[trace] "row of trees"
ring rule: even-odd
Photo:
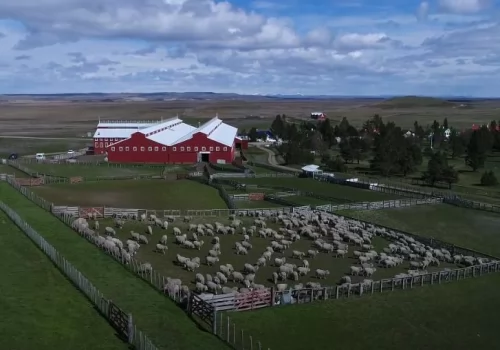
[[[375,115],[364,122],[361,129],[357,129],[344,118],[337,125],[333,125],[329,119],[322,121],[302,121],[290,120],[284,115],[277,115],[270,127],[274,135],[286,141],[277,148],[287,164],[299,164],[312,163],[317,155],[321,155],[321,162],[326,169],[339,172],[345,172],[348,164],[368,160],[372,172],[385,176],[399,175],[406,176],[417,171],[423,162],[424,156],[429,159],[423,178],[431,185],[441,182],[451,184],[458,181],[458,172],[449,164],[447,160],[463,157],[466,165],[473,171],[483,168],[489,154],[493,151],[500,151],[500,131],[496,129],[500,122],[492,121],[489,126],[484,126],[476,130],[459,131],[450,127],[446,117],[441,124],[436,121],[425,127],[415,121],[411,135],[392,122],[385,123],[379,115]],[[488,173],[484,184],[497,183],[491,180],[493,173]],[[332,149],[338,150],[338,156],[332,156]]]

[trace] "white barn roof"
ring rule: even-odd
[[[199,127],[193,130],[179,139],[173,144],[175,144],[183,142],[192,138],[194,134],[198,133],[202,133],[206,135],[208,139],[209,139],[227,146],[231,147],[237,134],[237,128],[231,126],[225,123],[216,116]]]
[[[140,122],[132,122],[112,121],[102,122],[100,121],[97,126],[96,132],[94,134],[93,138],[129,138],[133,133],[143,129],[153,127],[157,125],[162,124],[162,121]]]
[[[140,129],[135,128],[123,129],[112,129],[108,128],[100,129],[98,128],[94,134],[93,138],[128,138],[134,133],[138,131]]]
[[[97,128],[134,128],[138,129],[139,128],[143,128],[162,123],[162,122],[163,121],[160,120],[156,121],[131,122],[113,121],[105,121],[101,122],[101,121],[98,123]]]
[[[320,166],[311,164],[312,165],[307,165],[301,168],[303,171],[308,172],[318,172],[322,170],[319,170],[319,167]]]
[[[147,137],[149,139],[155,142],[168,146],[175,144],[177,140],[185,135],[190,133],[194,130],[196,130],[196,128],[190,125],[181,122],[180,123],[165,130],[151,135]]]

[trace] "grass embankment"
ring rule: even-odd
[[[156,291],[144,281],[135,276],[112,258],[97,249],[56,218],[34,204],[6,183],[0,183],[0,197],[14,210],[57,249],[62,254],[70,259],[74,266],[93,282],[97,288],[120,307],[133,314],[137,326],[149,336],[155,345],[162,349],[205,350],[215,350],[224,349],[225,345],[209,333],[200,331],[184,312],[168,299]]]
[[[334,300],[293,306],[269,308],[251,312],[231,313],[230,317],[237,325],[251,334],[259,334],[259,339],[272,349],[303,350],[319,350],[335,348],[356,350],[377,349],[391,350],[410,349],[452,349],[456,350],[483,349],[498,349],[498,330],[500,326],[498,288],[500,284],[500,273],[441,285],[427,286],[411,290],[376,294],[358,299]]]
[[[349,210],[337,212],[341,215],[345,214],[358,219],[372,222],[423,236],[436,238],[459,246],[500,257],[500,236],[499,232],[500,222],[500,215],[481,211],[457,207],[445,204],[429,206],[425,205],[406,208],[376,210],[372,211],[359,211]]]
[[[109,165],[105,164],[95,165],[63,163],[61,164],[39,163],[29,163],[25,164],[21,164],[32,171],[32,172],[57,176],[70,177],[79,176],[89,178],[101,177],[141,175],[161,175],[164,168],[162,167],[124,165],[122,166],[110,164]]]
[[[219,195],[217,189],[194,181],[186,180],[174,180],[170,181],[160,180],[113,180],[109,181],[87,182],[76,184],[55,184],[46,186],[34,187],[33,191],[47,200],[58,205],[91,206],[103,206],[125,208],[166,209],[227,209],[226,204]]]
[[[1,253],[0,276],[0,313],[0,337],[3,349],[22,350],[41,350],[64,349],[80,350],[89,349],[124,350],[129,347],[117,337],[114,330],[92,305],[51,262],[31,241],[4,213],[0,210],[0,249]]]

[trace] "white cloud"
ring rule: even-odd
[[[489,94],[500,86],[498,79],[500,56],[500,25],[497,19],[479,11],[488,4],[462,0],[438,5],[446,12],[432,13],[430,2],[422,2],[415,17],[415,9],[393,14],[389,12],[364,12],[364,7],[347,8],[353,15],[333,16],[320,13],[296,16],[296,12],[289,12],[289,17],[269,17],[258,11],[264,4],[248,4],[255,11],[246,11],[227,2],[202,0],[54,0],[25,0],[0,4],[0,46],[2,50],[0,57],[0,92],[157,91],[189,91],[198,90],[255,93],[372,94],[433,94],[450,94],[454,91]]]

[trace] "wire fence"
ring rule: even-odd
[[[127,313],[114,304],[111,300],[107,299],[93,284],[38,233],[13,210],[4,203],[0,201],[0,208],[47,256],[72,283],[95,305],[100,312],[129,344],[133,345],[137,350],[156,350],[158,349],[146,335],[134,325],[132,314]],[[120,320],[126,319],[126,323]]]

